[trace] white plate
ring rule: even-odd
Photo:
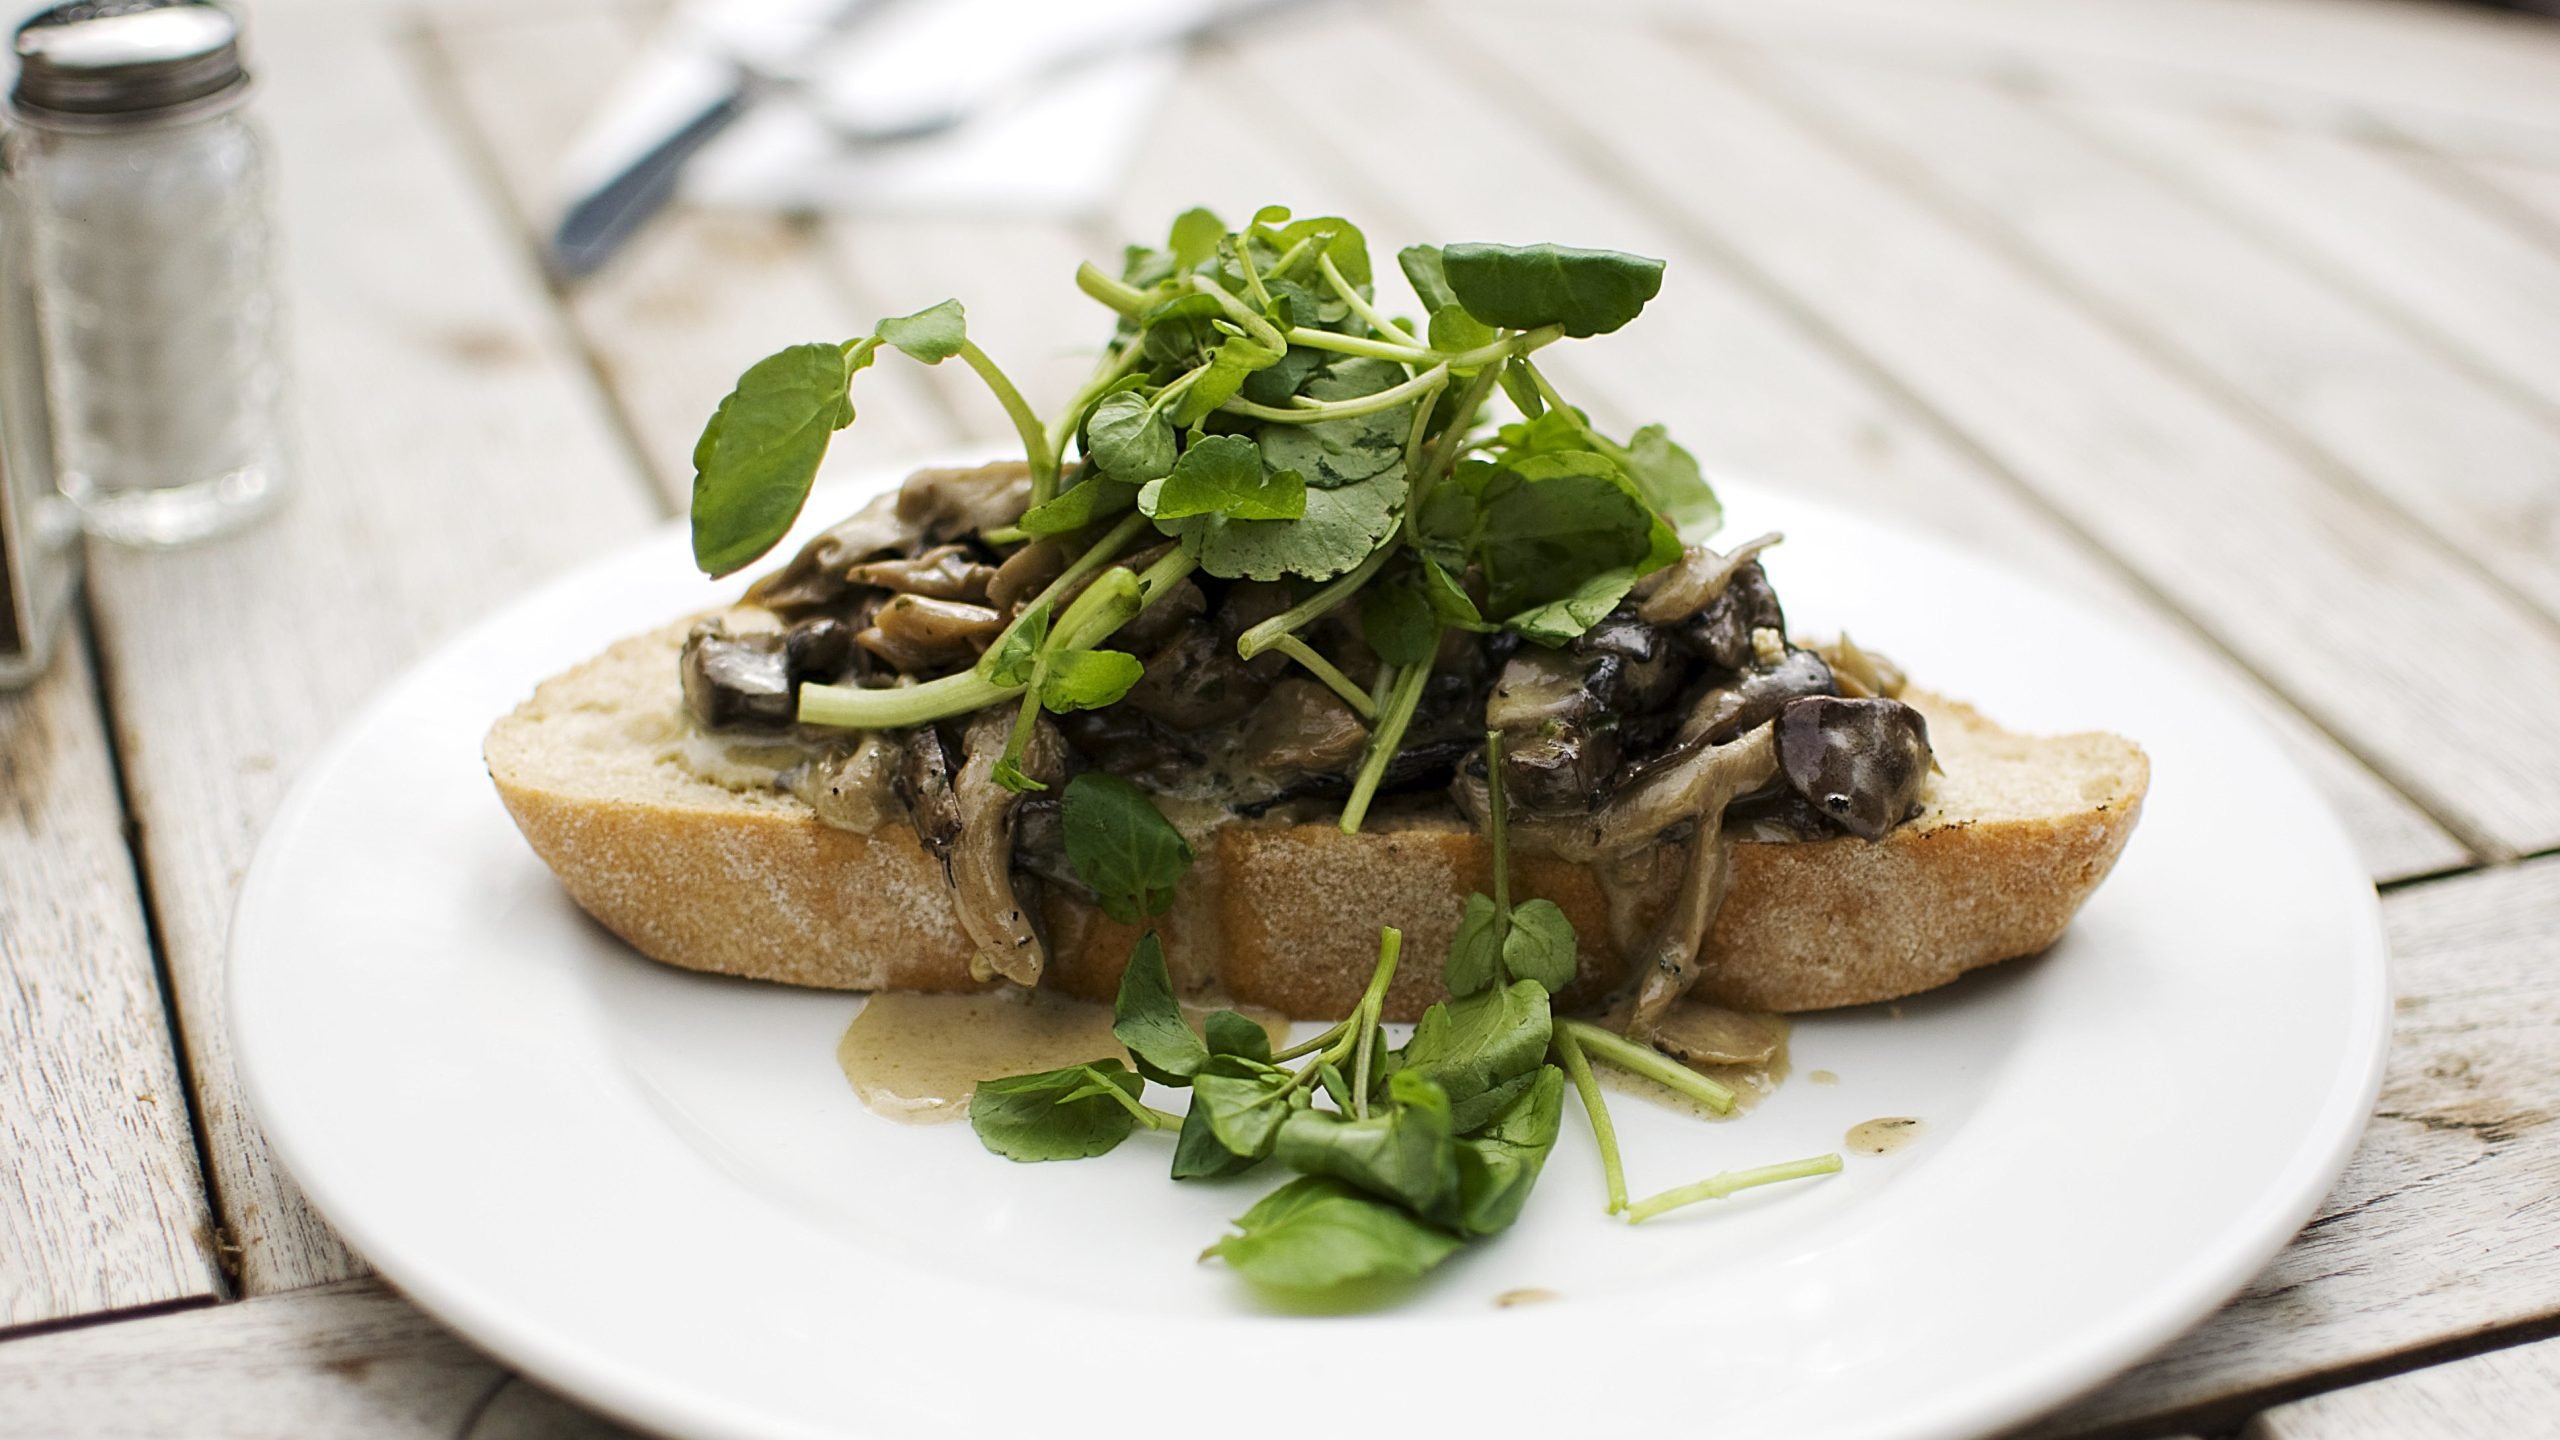
[[[1795,1079],[1744,1120],[1711,1126],[1627,1100],[1615,1107],[1638,1195],[1723,1169],[1835,1149],[1855,1121],[1918,1115],[1926,1134],[1896,1154],[1633,1229],[1602,1216],[1598,1162],[1576,1113],[1520,1226],[1463,1256],[1392,1312],[1320,1319],[1274,1313],[1197,1252],[1273,1180],[1173,1186],[1162,1138],[1140,1135],[1103,1160],[1021,1167],[985,1154],[965,1127],[904,1128],[864,1112],[834,1066],[833,1045],[860,999],[689,975],[643,961],[576,912],[514,832],[478,760],[483,730],[543,678],[619,637],[733,594],[694,576],[679,527],[568,577],[476,628],[392,686],[307,773],[268,833],[237,910],[232,952],[235,1047],[266,1134],[321,1210],[393,1281],[439,1318],[545,1381],[641,1424],[690,1435],[1112,1437],[1161,1427],[1134,1417],[1205,1417],[1234,1434],[1276,1434],[1352,1413],[1369,1433],[1759,1433],[1806,1437],[1970,1434],[2017,1420],[2100,1381],[2202,1317],[2290,1238],[2345,1162],[2375,1095],[2389,1020],[2384,952],[2372,890],[2326,807],[2234,699],[2075,605],[1944,547],[1768,492],[1731,487],[1729,536],[1788,529],[1769,565],[1799,630],[1850,626],[1926,681],[2024,729],[2112,728],[2142,741],[2156,766],[2147,814],[2116,872],[2056,950],[1905,1004],[1805,1018],[1794,1032]],[[1556,1291],[1554,1302],[1497,1309],[1493,1297],[1521,1286]],[[852,490],[820,496],[813,518],[849,509]]]

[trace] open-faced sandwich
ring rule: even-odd
[[[930,364],[958,359],[984,378],[1022,435],[1021,461],[920,473],[809,542],[722,612],[674,620],[546,683],[487,737],[488,767],[520,828],[580,904],[646,955],[677,965],[798,984],[881,991],[1040,985],[1123,1005],[1215,991],[1302,1019],[1346,1019],[1277,1101],[1268,1135],[1240,1118],[1219,1154],[1249,1163],[1284,1129],[1370,1123],[1372,1083],[1407,1075],[1465,1113],[1508,1085],[1524,1106],[1568,1011],[1613,1047],[1710,1059],[1690,1002],[1782,1012],[1892,999],[2051,944],[2108,871],[2137,821],[2148,773],[2141,750],[2111,735],[2025,738],[1920,687],[1849,639],[1794,636],[1760,560],[1776,535],[1715,549],[1719,508],[1697,465],[1657,424],[1613,440],[1555,390],[1536,353],[1624,326],[1658,290],[1660,262],[1545,245],[1412,247],[1398,257],[1420,307],[1411,320],[1384,313],[1357,228],[1268,210],[1238,231],[1197,210],[1112,276],[1087,266],[1078,283],[1119,318],[1092,379],[1054,420],[1034,415],[947,302],[845,343],[794,346],[747,370],[695,450],[694,553],[714,576],[753,564],[791,529],[859,372],[890,351]],[[1519,1067],[1449,1071],[1372,1041],[1378,1020],[1422,1018],[1535,991],[1537,1041]],[[1200,1056],[1131,1050],[1150,1079],[1275,1064],[1212,1027]],[[1042,1102],[1143,1116],[1090,1079]],[[1382,926],[1446,966],[1377,964]],[[1472,1233],[1428,1198],[1403,1208],[1440,1229]]]

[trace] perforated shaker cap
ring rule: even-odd
[[[240,20],[231,10],[207,0],[82,0],[49,8],[23,23],[14,34],[19,73],[11,98],[12,109],[30,124],[76,128],[157,123],[234,103],[249,81],[239,55]]]

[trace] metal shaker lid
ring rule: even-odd
[[[80,0],[41,11],[14,33],[19,72],[10,105],[21,118],[38,125],[83,128],[162,122],[186,113],[229,106],[248,83],[239,52],[240,21],[232,11],[208,0]]]

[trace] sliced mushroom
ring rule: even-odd
[[[1509,797],[1526,808],[1555,811],[1592,808],[1604,795],[1617,770],[1620,752],[1614,732],[1600,724],[1603,714],[1599,699],[1585,680],[1586,661],[1567,652],[1525,646],[1507,661],[1487,696],[1484,723],[1503,735],[1504,780]]]
[[[751,584],[744,602],[768,609],[788,620],[798,619],[834,604],[852,588],[844,577],[848,570],[873,558],[906,553],[918,543],[919,531],[899,518],[898,497],[884,494],[807,543],[789,563]]]
[[[1236,720],[1259,706],[1270,688],[1209,627],[1194,625],[1181,630],[1171,641],[1145,657],[1145,674],[1121,702],[1178,730],[1194,731]]]
[[[920,843],[941,864],[947,883],[954,883],[952,851],[961,834],[961,818],[953,793],[949,758],[940,731],[930,724],[915,727],[905,733],[894,779],[895,792],[906,808]]]
[[[682,688],[689,711],[702,727],[712,729],[747,726],[771,728],[790,725],[795,715],[794,689],[784,636],[770,632],[729,635],[720,621],[712,618],[693,626],[684,645],[680,663]]]
[[[909,476],[898,492],[895,512],[898,519],[919,532],[926,543],[939,545],[987,530],[1012,525],[1026,507],[1030,491],[1028,466],[1018,463],[999,463],[976,468],[920,470]]]
[[[790,676],[795,681],[832,682],[842,675],[855,659],[854,627],[835,617],[820,615],[793,624],[784,637],[784,649]]]
[[[850,583],[943,600],[985,602],[996,568],[973,560],[966,546],[944,544],[913,557],[871,561],[851,568],[845,576]]]
[[[858,645],[904,673],[920,674],[970,661],[1003,629],[1003,619],[993,610],[983,606],[913,595],[896,595],[880,607],[870,626],[855,636]]]
[[[1729,744],[1706,748],[1696,788],[1696,827],[1679,888],[1648,943],[1634,955],[1630,973],[1637,977],[1635,1007],[1626,1031],[1632,1038],[1649,1039],[1671,1005],[1683,997],[1695,982],[1708,933],[1723,898],[1729,874],[1729,848],[1722,830],[1723,811],[1735,798],[1768,784],[1778,767],[1770,726]]]
[[[1874,842],[1918,809],[1921,790],[1934,760],[1923,715],[1897,700],[1814,697],[1789,702],[1777,721],[1777,750],[1787,784],[1840,829]]]
[[[1175,637],[1176,633],[1194,625],[1206,611],[1206,600],[1198,585],[1186,578],[1168,589],[1113,635],[1111,642],[1114,648],[1141,654],[1157,649]]]
[[[1769,669],[1745,671],[1700,696],[1682,722],[1676,744],[1719,743],[1771,721],[1790,701],[1809,696],[1827,696],[1834,693],[1834,676],[1819,656],[1809,651],[1789,651],[1777,666]]]
[[[1018,604],[1025,604],[1062,574],[1069,560],[1065,545],[1053,538],[1041,538],[1023,546],[997,567],[987,586],[985,601],[1001,613],[1011,615]]]
[[[1722,554],[1700,543],[1687,547],[1680,561],[1639,583],[1638,617],[1646,622],[1659,625],[1689,618],[1717,599],[1736,575],[1761,552],[1784,539],[1781,533],[1771,531]]]
[[[1195,781],[1206,758],[1186,737],[1121,704],[1094,710],[1073,712],[1052,717],[1067,745],[1090,766],[1161,790]]]
[[[997,706],[978,712],[968,723],[963,745],[965,760],[951,787],[960,829],[946,859],[958,921],[977,948],[969,966],[973,979],[1001,977],[1023,986],[1036,984],[1045,966],[1045,950],[1030,906],[1018,895],[1013,870],[1016,808],[1021,797],[996,782],[993,772],[1007,745],[1016,717],[1011,707]],[[1021,764],[1026,775],[1053,787],[1065,780],[1064,748],[1053,726],[1037,721]]]
[[[1899,667],[1881,653],[1862,648],[1844,631],[1835,640],[1813,646],[1832,669],[1839,685],[1839,693],[1849,698],[1898,698],[1908,683]]]
[[[1265,703],[1256,712],[1244,746],[1250,762],[1267,770],[1339,774],[1357,761],[1368,740],[1369,731],[1345,703],[1322,684],[1293,676],[1273,686]]]
[[[1622,606],[1573,642],[1571,652],[1586,659],[1586,685],[1605,708],[1625,715],[1660,709],[1676,696],[1687,671],[1665,632],[1638,619],[1631,607]]]

